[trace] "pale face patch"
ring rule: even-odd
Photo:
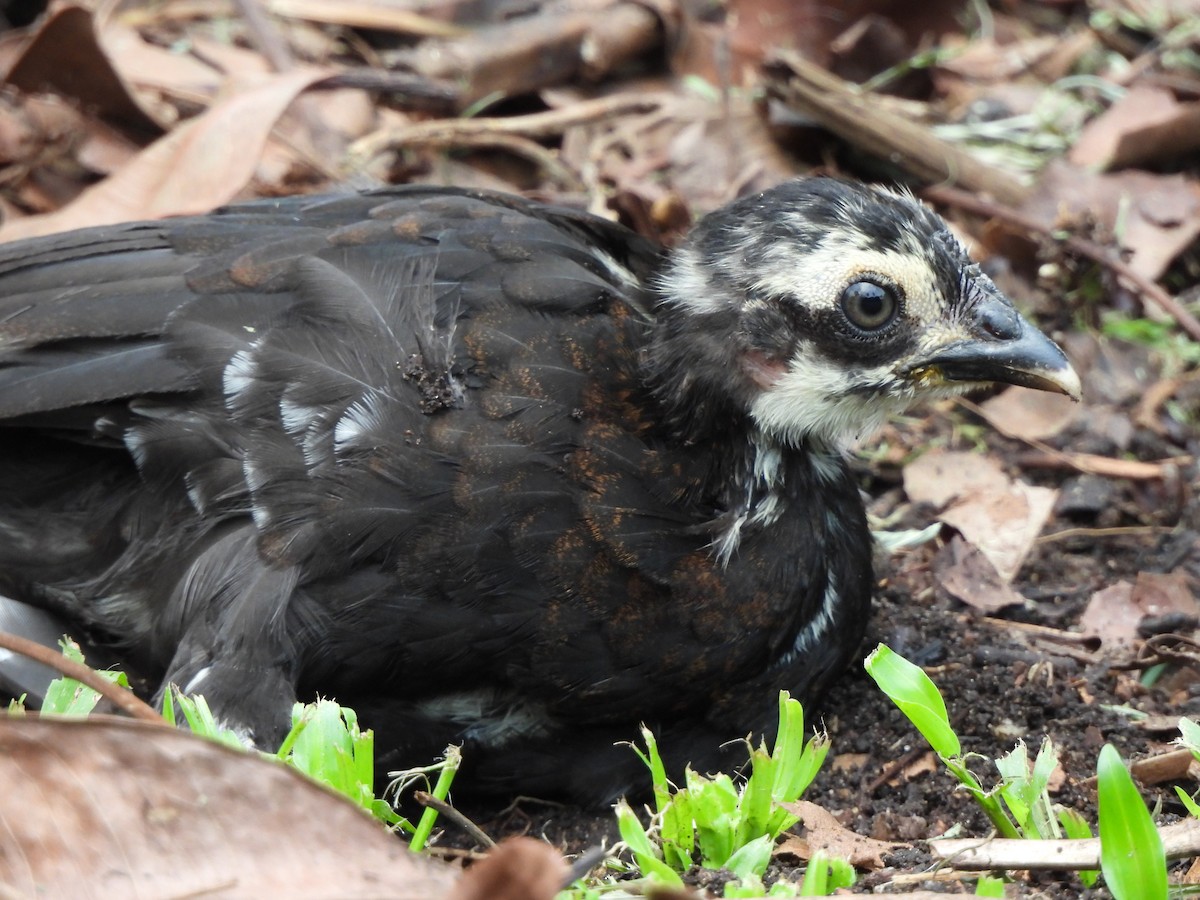
[[[895,374],[895,362],[870,368],[851,369],[821,358],[810,345],[802,345],[783,377],[753,400],[750,415],[764,432],[787,444],[796,445],[806,439],[828,447],[847,449],[877,431],[890,416],[901,413],[918,400],[960,395],[970,388],[969,384],[916,382]]]

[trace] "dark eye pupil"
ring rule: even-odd
[[[895,314],[897,305],[893,290],[869,281],[859,281],[850,285],[843,294],[841,303],[843,311],[852,324],[861,329],[868,330],[877,330],[891,322]]]

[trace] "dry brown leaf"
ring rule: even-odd
[[[1142,610],[1144,616],[1158,617],[1174,613],[1179,613],[1191,617],[1200,616],[1200,603],[1197,599],[1193,582],[1184,570],[1176,570],[1168,573],[1142,572],[1138,573],[1131,600]]]
[[[1138,623],[1143,615],[1132,602],[1133,584],[1126,581],[1119,581],[1094,593],[1080,619],[1081,632],[1087,636],[1097,638],[1106,646],[1132,641],[1136,639]]]
[[[1140,784],[1147,786],[1172,781],[1180,781],[1188,777],[1197,760],[1189,749],[1177,749],[1156,754],[1147,758],[1131,762],[1129,766],[1131,772]],[[1178,722],[1178,715],[1174,718]]]
[[[97,40],[92,14],[83,8],[68,6],[50,15],[32,34],[4,78],[5,82],[30,93],[51,92],[74,100],[91,113],[142,138],[150,138],[162,132],[158,124],[140,105],[114,66],[109,55]]]
[[[956,529],[990,561],[1004,582],[1012,582],[1049,518],[1059,493],[1053,489],[1034,486],[1016,480],[1003,490],[981,491],[961,499],[939,516],[942,521]]]
[[[1016,387],[1012,387],[980,404],[980,408],[984,413],[988,421],[1008,436],[1027,441],[1048,439],[1062,432],[1081,414],[1083,407],[1066,396]]]
[[[1178,158],[1200,148],[1200,102],[1181,103],[1166,89],[1148,85],[1136,85],[1105,112],[1088,123],[1067,157],[1075,165],[1102,170],[1108,170]]]
[[[942,511],[938,518],[956,529],[987,558],[1005,584],[1012,581],[1050,516],[1058,493],[1054,490],[1029,485],[1022,481],[1009,479],[994,459],[974,453],[931,451],[904,468],[904,487],[911,499],[942,505],[952,500],[952,505]]]
[[[325,70],[302,69],[282,74],[226,98],[146,148],[120,171],[83,192],[76,200],[56,212],[4,223],[0,230],[0,240],[11,240],[96,225],[205,212],[232,199],[252,177],[274,123],[301,91],[330,74]]]
[[[845,859],[858,868],[880,869],[884,866],[883,856],[891,852],[899,845],[858,835],[842,826],[832,814],[817,804],[806,800],[784,805],[793,814],[800,816],[805,829],[805,838],[789,835],[775,848],[774,855],[793,854],[802,859],[809,859],[813,853],[824,850],[829,856]]]
[[[1139,171],[1098,174],[1075,167],[1063,160],[1055,160],[1043,169],[1038,182],[1021,211],[1052,228],[1076,228],[1082,223],[1097,223],[1109,234],[1119,234],[1122,246],[1129,251],[1129,264],[1138,274],[1155,281],[1177,256],[1200,235],[1200,182],[1185,175],[1160,175]]]
[[[956,536],[938,555],[934,565],[934,571],[938,584],[952,596],[967,605],[987,613],[992,613],[1004,608],[1024,604],[1024,597],[1008,585],[985,555],[972,545]]]
[[[266,75],[271,71],[260,54],[196,37],[189,38],[190,53],[182,53],[146,42],[140,33],[116,20],[109,20],[99,34],[99,40],[116,68],[141,102],[165,126],[173,125],[178,117],[176,107],[162,98],[185,98],[193,102],[208,102],[215,97],[228,77],[254,73]]]
[[[403,843],[358,808],[282,765],[168,728],[98,715],[87,720],[0,717],[0,830],[5,836],[0,859],[0,884],[18,896],[104,897],[387,897],[426,900],[446,895],[456,878],[450,869],[411,854]]]
[[[1062,40],[1062,35],[1044,35],[1010,43],[1001,44],[992,39],[978,38],[970,41],[961,52],[949,59],[939,62],[939,68],[971,80],[988,82],[1013,79],[1029,70],[1040,60],[1052,53]]]
[[[998,461],[991,457],[977,454],[934,450],[922,455],[903,468],[904,491],[914,502],[925,502],[940,507],[957,498],[986,490],[1004,490],[1010,482]]]
[[[903,768],[899,774],[901,782],[910,782],[919,776],[936,772],[940,769],[940,765],[934,752],[930,751],[921,755]]]

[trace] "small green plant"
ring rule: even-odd
[[[1200,724],[1186,718],[1180,718],[1179,725],[1181,736],[1176,742],[1182,747],[1189,750],[1196,759],[1200,761]],[[1190,795],[1181,787],[1176,786],[1175,791],[1189,813],[1194,817],[1200,818],[1200,791]]]
[[[1102,870],[1107,887],[1116,900],[1166,900],[1168,893],[1166,860],[1161,838],[1133,780],[1115,748],[1107,743],[1102,749],[1098,760],[1097,781]]]
[[[101,695],[91,688],[72,678],[62,677],[51,682],[41,706],[41,712],[62,716],[81,717],[89,715],[94,709]],[[65,635],[59,642],[63,655],[67,659],[83,665],[85,661],[80,645]],[[121,671],[98,671],[101,677],[122,687],[129,689],[128,677]]]
[[[986,791],[967,766],[967,759],[962,753],[960,740],[950,724],[944,700],[937,688],[922,669],[881,643],[866,659],[865,668],[870,676],[922,734],[942,761],[980,806],[1001,836],[1015,839],[1021,836],[1017,826],[1005,811],[995,791]]]
[[[1154,351],[1161,357],[1166,375],[1172,375],[1200,363],[1200,345],[1184,334],[1172,323],[1146,318],[1131,317],[1122,313],[1110,311],[1102,315],[1101,331],[1105,336],[1144,346]]]
[[[744,881],[726,896],[737,896],[740,889],[752,889],[766,870],[775,839],[799,819],[782,805],[797,801],[816,776],[829,750],[828,738],[820,733],[805,742],[803,708],[785,692],[780,693],[778,734],[772,752],[763,744],[751,751],[750,775],[739,788],[727,774],[705,777],[687,768],[684,788],[676,789],[668,780],[655,737],[648,728],[641,729],[647,750],[635,749],[651,773],[655,802],[654,826],[648,831],[625,801],[617,804],[619,830],[641,871],[650,878],[673,887],[683,885],[679,874],[696,864],[711,869],[727,869]]]
[[[1005,883],[1003,879],[985,875],[980,877],[977,881],[975,895],[980,897],[997,898],[1005,898]]]
[[[855,874],[852,866],[845,860],[828,856],[822,851],[818,851],[810,859],[805,871],[800,893],[801,897],[829,896],[837,889],[851,887],[855,881]]]
[[[922,669],[881,643],[864,662],[867,671],[885,693],[904,713],[930,744],[941,760],[979,805],[1002,837],[1052,839],[1066,834],[1071,837],[1091,837],[1087,823],[1077,812],[1053,805],[1048,792],[1049,780],[1058,763],[1058,755],[1049,737],[1044,740],[1035,759],[1031,762],[1026,745],[1020,740],[1012,752],[994,761],[1002,781],[994,788],[986,791],[968,767],[969,754],[963,754],[960,740],[950,723],[943,697],[933,682]],[[1082,871],[1079,876],[1085,885],[1092,886],[1098,875],[1093,871]]]

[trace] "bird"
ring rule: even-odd
[[[630,743],[650,727],[673,774],[735,766],[748,737],[772,736],[781,690],[813,704],[854,657],[865,634],[873,588],[872,541],[849,451],[888,418],[918,402],[1002,383],[1080,396],[1079,378],[1059,347],[1017,311],[937,214],[903,190],[811,175],[739,199],[705,216],[669,251],[605,218],[498,192],[413,185],[242,202],[202,215],[87,229],[0,245],[0,594],[51,614],[159,685],[205,696],[219,721],[259,747],[279,743],[297,698],[335,697],[375,731],[381,766],[423,765],[452,743],[464,747],[459,787],[485,795],[529,794],[601,804],[650,782]]]

